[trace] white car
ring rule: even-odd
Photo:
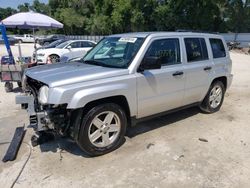
[[[24,43],[33,43],[34,41],[34,36],[29,34],[26,34],[22,35],[16,35],[14,38],[18,40],[19,42]]]
[[[61,44],[54,48],[46,49],[42,49],[37,51],[36,60],[37,58],[37,63],[40,64],[54,63],[59,62],[61,57],[67,57],[67,59],[70,59],[79,57],[83,57],[90,49],[96,45],[96,42],[87,40],[70,40]]]

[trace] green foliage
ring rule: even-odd
[[[49,4],[40,3],[39,0],[34,0],[32,4],[25,3],[18,6],[18,10],[7,8],[6,9],[0,8],[0,20],[16,12],[22,12],[31,10],[45,14],[53,17],[64,24],[64,29],[55,31],[67,34],[77,34],[81,35],[85,34],[100,35],[104,35],[123,32],[150,31],[173,31],[179,29],[211,31],[216,32],[250,32],[250,0],[49,0]]]

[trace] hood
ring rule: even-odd
[[[63,49],[57,48],[44,48],[37,50],[37,53],[46,53],[44,54],[48,53],[51,53],[53,50],[53,53],[61,52]]]
[[[37,80],[46,84],[50,87],[55,87],[63,85],[71,84],[88,81],[96,80],[111,77],[124,75],[129,74],[129,73],[128,69],[121,69],[104,67],[93,65],[83,64],[85,63],[74,62],[76,63],[58,63],[54,64],[37,66],[32,68],[27,69],[25,73],[27,76]]]

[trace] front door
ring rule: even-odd
[[[70,47],[68,54],[67,52],[67,57],[68,55],[69,59],[79,57],[83,57],[84,55],[85,54],[81,55],[82,52],[83,54],[81,46],[81,41],[75,41],[77,42],[73,42],[70,44],[71,48]]]
[[[162,66],[160,69],[150,70],[146,70],[142,72],[137,72],[137,88],[138,110],[138,118],[144,117],[162,112],[179,107],[181,107],[184,94],[185,74],[181,60],[180,42],[179,38],[168,38],[164,39],[153,40],[147,51],[144,58],[147,57],[156,57],[161,58],[162,62]]]

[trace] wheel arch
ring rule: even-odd
[[[95,100],[87,103],[83,108],[84,111],[88,111],[89,110],[95,106],[106,103],[113,103],[118,105],[122,108],[123,108],[125,112],[128,119],[129,121],[130,117],[130,110],[128,102],[125,96],[121,95],[119,95],[115,96],[107,97]]]
[[[53,56],[58,56],[60,59],[60,55],[59,55],[55,53],[51,53],[53,54],[49,54],[48,57]]]
[[[117,96],[112,96],[99,99],[88,102],[84,107],[76,109],[73,109],[71,126],[73,131],[72,137],[76,140],[78,139],[80,129],[80,125],[82,120],[82,114],[86,114],[90,109],[98,105],[106,103],[113,103],[118,105],[123,109],[126,115],[128,124],[129,125],[131,124],[130,111],[129,105],[127,100],[125,96],[121,95],[115,95]]]
[[[214,79],[213,80],[211,84],[212,84],[217,81],[221,81],[225,87],[226,90],[227,88],[227,77],[225,76],[220,76],[222,77],[218,77]]]

